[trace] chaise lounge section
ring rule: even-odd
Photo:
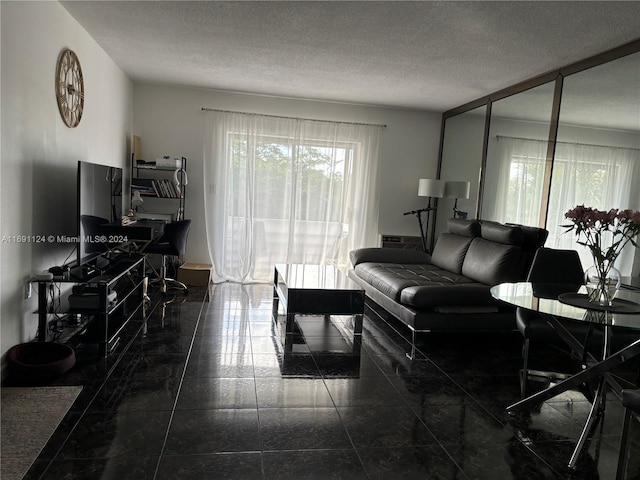
[[[490,293],[491,286],[505,282],[521,281],[525,279],[536,250],[543,245],[549,232],[540,228],[478,220],[449,219],[448,231],[440,236],[431,255],[420,251],[385,248],[363,248],[349,252],[353,268],[347,274],[364,289],[367,297],[405,324],[413,332],[455,332],[506,331],[515,329],[515,309],[495,300]]]

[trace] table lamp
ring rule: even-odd
[[[467,212],[460,211],[457,207],[457,202],[459,198],[465,199],[469,199],[470,189],[470,181],[447,181],[445,184],[444,193],[444,197],[451,198],[455,198],[455,201],[453,209],[453,218],[467,218]]]

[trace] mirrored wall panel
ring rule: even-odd
[[[577,243],[575,234],[566,232],[565,212],[581,204],[602,210],[617,209],[640,210],[640,63],[640,38],[632,42],[507,88],[470,103],[466,112],[462,106],[445,113],[440,175],[443,180],[469,180],[471,184],[469,199],[458,200],[459,210],[468,210],[468,216],[488,220],[544,227],[550,231],[546,247],[578,250],[585,270],[594,263],[590,253]],[[640,249],[629,245],[618,259],[616,266],[624,276],[640,276]],[[439,200],[436,222],[436,235],[446,230],[446,220],[452,216],[452,199]],[[484,128],[485,108],[490,108],[489,129]],[[474,209],[474,197],[478,206]]]
[[[564,213],[577,205],[585,205],[602,210],[617,209],[640,209],[640,81],[640,53],[636,53],[566,77],[564,80],[548,212],[547,227],[550,233],[547,245],[556,248],[569,248],[578,250],[584,267],[589,267],[593,261],[587,249],[577,244],[575,235],[566,233],[562,225],[566,224]],[[625,275],[630,275],[635,247],[629,246],[618,260],[617,267]]]
[[[486,106],[482,106],[464,113],[448,118],[445,123],[445,133],[443,141],[442,159],[440,175],[440,179],[447,181],[460,181],[469,182],[469,198],[457,198],[457,209],[469,218],[476,218],[477,212],[480,172],[481,174],[482,154],[486,112]],[[436,238],[441,232],[446,231],[446,220],[453,217],[453,208],[456,203],[456,198],[452,197],[438,199],[438,212],[436,226]]]
[[[539,224],[543,195],[549,133],[552,111],[555,82],[550,82],[494,102],[492,106],[481,208],[482,219],[536,226]]]

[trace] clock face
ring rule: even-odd
[[[75,53],[71,50],[65,50],[59,57],[56,70],[56,94],[58,106],[61,116],[66,125],[71,128],[76,127],[79,123],[82,117],[84,102],[84,87],[82,71],[79,61]]]

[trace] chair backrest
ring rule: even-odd
[[[574,250],[563,250],[542,247],[536,250],[527,278],[532,285],[534,295],[539,298],[557,299],[559,294],[571,291],[577,291],[584,282],[584,274],[578,253]],[[518,307],[516,313],[516,324],[518,329],[527,340],[534,335],[553,339],[557,339],[557,333],[543,328],[531,328],[535,325],[540,325],[540,321],[533,323],[541,315],[525,308]],[[541,323],[546,326],[546,320]]]
[[[159,242],[168,243],[175,249],[174,255],[183,256],[186,252],[187,238],[191,223],[191,220],[187,219],[185,220],[175,221],[165,225],[163,235]]]
[[[542,247],[537,250],[527,277],[527,281],[534,282],[573,285],[582,285],[584,282],[584,273],[578,253],[574,250],[551,249]]]

